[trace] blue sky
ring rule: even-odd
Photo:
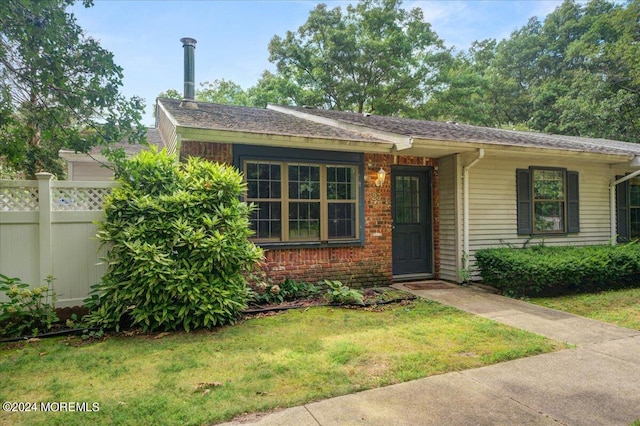
[[[264,69],[274,70],[274,66],[268,60],[268,43],[274,35],[282,36],[289,30],[294,31],[305,22],[311,10],[319,3],[325,3],[330,7],[346,7],[350,1],[280,0],[190,1],[148,0],[144,1],[122,0],[94,0],[94,6],[86,9],[76,4],[72,10],[86,34],[100,41],[102,47],[114,53],[116,63],[125,69],[123,93],[128,97],[136,95],[145,99],[147,106],[143,124],[153,126],[151,111],[155,98],[161,92],[171,88],[182,91],[183,71],[181,37],[191,37],[197,39],[195,80],[197,87],[200,82],[220,79],[233,80],[245,89],[254,85]],[[454,46],[459,50],[467,49],[473,41],[489,38],[502,39],[508,37],[512,31],[521,27],[533,16],[543,18],[561,4],[561,0],[427,1],[405,1],[402,8],[409,9],[416,7],[423,9],[425,19],[449,47]]]

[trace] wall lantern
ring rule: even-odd
[[[375,184],[377,187],[381,187],[384,183],[385,182],[386,174],[385,170],[381,167],[377,173],[377,179],[375,180]]]

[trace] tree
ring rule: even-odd
[[[197,101],[214,103],[232,105],[249,105],[249,98],[247,92],[243,90],[241,86],[231,80],[219,79],[215,79],[213,83],[207,81],[200,83],[200,88],[195,90],[195,98]],[[160,98],[179,99],[183,99],[183,95],[178,91],[174,89],[170,89],[157,95]]]
[[[532,17],[528,23],[494,46],[475,43],[470,50],[459,55],[443,70],[440,88],[418,112],[439,119],[447,119],[483,125],[516,127],[552,133],[591,137],[598,137],[640,142],[640,0],[633,0],[625,4],[594,0],[584,4],[567,0],[542,21]]]
[[[438,84],[426,103],[417,107],[412,116],[419,118],[425,118],[438,121],[454,121],[490,127],[499,127],[503,125],[504,117],[500,113],[497,99],[500,85],[495,85],[495,77],[490,63],[494,59],[497,42],[493,39],[474,42],[468,52],[462,52],[452,58],[450,62],[443,66],[441,70]]]
[[[256,85],[247,89],[247,93],[249,105],[264,108],[268,103],[272,103],[282,105],[313,105],[320,99],[314,98],[314,94],[306,92],[293,82],[279,74],[274,74],[269,71],[265,70],[258,81]]]
[[[247,95],[240,85],[230,80],[220,79],[215,79],[213,83],[206,81],[200,84],[201,88],[196,93],[196,99],[201,101],[215,103],[231,105],[248,105],[248,100]]]
[[[275,35],[269,44],[270,60],[276,64],[279,75],[295,83],[308,99],[316,101],[316,105],[337,110],[353,110],[359,112],[374,112],[388,115],[402,113],[422,102],[429,93],[441,61],[450,56],[442,42],[424,19],[422,11],[418,8],[408,11],[401,9],[401,0],[362,0],[356,6],[348,5],[344,14],[341,8],[329,9],[322,3],[311,12],[307,21],[295,32],[288,31],[284,38]]]
[[[86,153],[96,146],[107,146],[113,142],[128,141],[132,143],[143,140],[146,129],[140,124],[143,105],[140,98],[125,99],[119,92],[123,79],[122,69],[113,62],[113,54],[102,48],[96,40],[85,36],[72,14],[66,12],[66,8],[74,4],[76,0],[4,0],[0,5],[0,129],[0,156],[4,156],[9,165],[24,171],[29,178],[44,169],[61,177],[65,174],[57,152],[63,147]],[[82,0],[84,7],[92,6],[92,0]]]

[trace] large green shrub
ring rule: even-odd
[[[640,245],[635,243],[623,245],[576,246],[564,247],[536,246],[522,249],[508,248],[483,249],[476,252],[476,263],[483,281],[496,287],[505,294],[513,296],[542,296],[575,293],[636,286],[640,286]]]
[[[119,329],[123,325],[141,327],[144,331],[209,327],[232,322],[246,306],[249,293],[245,278],[246,272],[262,258],[262,251],[248,240],[251,234],[248,217],[251,208],[239,199],[244,188],[241,175],[231,167],[191,157],[186,164],[175,164],[173,156],[155,150],[142,153],[123,164],[119,172],[120,187],[114,190],[105,203],[105,220],[100,224],[98,238],[109,247],[107,254],[108,269],[100,284],[95,285],[93,297],[86,302],[91,311],[89,322],[102,327]]]

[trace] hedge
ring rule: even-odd
[[[476,264],[483,282],[499,289],[506,295],[517,297],[526,296],[551,296],[565,294],[589,292],[609,289],[635,287],[640,286],[640,244],[630,243],[623,245],[573,246],[561,247],[535,246],[521,249],[511,248],[497,248],[483,249],[476,252]]]

